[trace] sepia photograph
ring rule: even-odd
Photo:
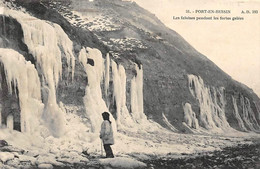
[[[260,169],[260,0],[102,0],[0,0],[0,169]]]

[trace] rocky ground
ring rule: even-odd
[[[150,166],[147,168],[162,169],[173,169],[171,168],[177,169],[186,168],[184,169],[193,168],[208,169],[219,168],[240,169],[244,168],[249,169],[255,169],[260,168],[260,140],[254,142],[254,144],[241,144],[237,146],[224,148],[222,151],[215,151],[211,153],[198,154],[194,155],[185,156],[181,158],[174,158],[166,157],[162,158],[154,157],[151,159],[143,161]]]
[[[240,144],[236,146],[232,147],[227,147],[220,151],[208,152],[188,155],[186,154],[169,154],[163,157],[154,155],[139,155],[139,156],[131,154],[127,157],[117,157],[113,159],[105,159],[97,154],[92,155],[86,154],[90,161],[79,163],[69,164],[69,163],[62,165],[56,166],[54,165],[50,166],[46,165],[38,166],[40,168],[68,169],[111,169],[134,168],[157,169],[177,169],[186,168],[184,169],[193,168],[207,169],[220,168],[249,169],[255,169],[260,168],[260,140],[256,140],[251,144]],[[19,166],[22,168],[35,168],[32,166],[25,162]],[[10,164],[14,162],[7,161],[4,165],[0,166],[4,168],[12,168]],[[131,156],[141,161],[134,160]],[[128,166],[124,164],[127,163],[132,164]]]
[[[149,151],[152,147],[146,151],[138,150],[141,152],[137,153],[115,152],[116,158],[110,159],[106,159],[98,152],[90,152],[86,151],[81,153],[81,156],[86,160],[78,160],[67,158],[67,161],[58,156],[53,159],[46,156],[44,160],[44,155],[35,155],[29,152],[6,145],[2,145],[0,152],[0,168],[8,169],[15,168],[43,168],[66,169],[132,169],[136,168],[153,169],[190,168],[208,169],[215,168],[252,168],[256,169],[260,167],[260,141],[258,137],[252,138],[253,137],[243,140],[234,138],[226,139],[226,148],[224,145],[214,151],[204,150],[206,151],[194,151],[194,153],[187,153],[187,151],[177,151],[178,147],[182,146],[181,144],[177,147],[168,147],[170,153],[164,154],[160,154],[161,148],[159,148],[157,153],[149,153]],[[212,144],[216,145],[217,143],[211,142],[207,144]],[[192,147],[194,142],[189,142]],[[136,144],[142,144],[135,140]],[[167,141],[162,139],[162,143]],[[112,148],[116,151],[116,146]],[[232,141],[232,144],[227,144]],[[192,141],[192,138],[188,139]],[[198,145],[194,147],[200,146]]]
[[[142,168],[151,169],[187,169],[191,168],[208,169],[221,168],[238,169],[256,169],[260,168],[260,140],[254,142],[254,144],[241,144],[237,146],[224,148],[222,151],[216,151],[209,153],[207,153],[188,155],[183,154],[183,156],[178,158],[176,157],[171,157],[171,154],[167,157],[150,156],[149,159],[141,160],[148,165]],[[107,168],[115,168],[110,165],[101,165],[96,156],[91,158],[93,158],[89,163],[85,164],[75,164],[70,166],[62,167],[55,167],[53,168],[60,169],[72,168],[81,169],[86,168],[90,169]]]

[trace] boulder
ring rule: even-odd
[[[2,161],[4,163],[9,160],[14,159],[15,156],[13,156],[15,155],[9,152],[0,152],[0,161]]]

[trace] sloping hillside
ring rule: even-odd
[[[221,114],[219,111],[213,111],[218,106],[225,115],[230,126],[236,129],[244,131],[250,130],[257,131],[259,130],[259,99],[252,90],[240,83],[235,81],[204,56],[191,47],[183,38],[174,31],[164,26],[156,17],[133,2],[115,1],[96,1],[92,2],[86,1],[71,1],[68,5],[61,7],[59,3],[45,5],[56,10],[66,18],[72,24],[85,30],[89,30],[97,36],[99,40],[108,48],[111,55],[118,63],[123,64],[130,77],[133,69],[132,62],[143,65],[144,75],[144,111],[148,118],[153,119],[166,127],[165,118],[181,132],[188,131],[186,127],[183,127],[184,117],[184,108],[185,103],[189,103],[194,112],[199,123],[204,129],[208,124],[202,124],[202,114],[212,113]],[[189,88],[189,75],[195,75],[197,79],[201,78],[204,82],[192,87],[199,88],[204,85],[209,91],[205,91],[204,95],[202,99],[209,99],[207,110],[203,110],[202,104],[199,100],[198,96],[193,96]],[[251,127],[248,125],[239,123],[258,123]],[[214,97],[219,99],[222,97],[223,103],[219,100],[214,101]],[[211,118],[215,122],[214,115],[206,115]],[[222,127],[220,123],[216,125],[212,124],[218,128]],[[130,110],[130,105],[128,100],[127,105]],[[130,89],[130,80],[127,85]],[[214,96],[214,90],[218,90],[217,91]],[[116,110],[109,109],[112,112]]]

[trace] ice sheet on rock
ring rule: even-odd
[[[225,107],[224,88],[221,88],[217,89],[213,87],[210,88],[205,85],[202,78],[194,75],[188,75],[189,86],[188,86],[191,93],[197,100],[198,98],[200,109],[199,116],[198,121],[199,119],[199,125],[213,132],[222,132],[227,129],[231,129],[226,119],[225,112]]]
[[[244,131],[248,131],[249,130],[258,132],[260,129],[259,122],[258,124],[257,118],[253,110],[252,111],[250,100],[246,97],[244,97],[241,93],[239,97],[240,104],[242,108],[240,109],[238,109],[237,100],[233,95],[232,98],[232,99],[234,110],[233,112],[238,122],[239,127]]]
[[[162,113],[163,120],[168,127],[173,131],[176,132],[178,131],[168,120],[164,113]]]
[[[184,111],[184,118],[185,122],[188,126],[192,128],[197,129],[199,128],[198,119],[197,120],[196,115],[192,110],[191,105],[189,103],[185,103],[183,107]]]
[[[242,131],[247,131],[247,128],[246,128],[242,119],[238,111],[237,102],[235,98],[234,97],[233,95],[232,97],[232,101],[234,109],[233,114],[234,114],[239,126]]]
[[[31,16],[28,14],[12,10],[5,10],[4,13],[5,16],[10,16],[16,19],[21,25],[23,30],[24,38],[24,42],[28,47],[29,51],[36,60],[37,65],[37,69],[41,70],[42,78],[43,83],[46,85],[48,96],[48,101],[44,104],[46,105],[44,113],[46,123],[53,135],[58,136],[62,135],[65,131],[64,126],[65,122],[64,119],[64,115],[60,109],[56,102],[56,89],[59,80],[62,76],[62,63],[61,58],[63,55],[66,59],[69,67],[71,67],[72,76],[73,78],[75,64],[75,60],[72,49],[73,48],[72,43],[68,37],[60,27],[59,25],[44,21]]]
[[[144,163],[131,158],[121,157],[115,157],[117,158],[104,159],[100,159],[99,161],[101,165],[114,167],[116,168],[133,169],[145,168],[147,165]]]

